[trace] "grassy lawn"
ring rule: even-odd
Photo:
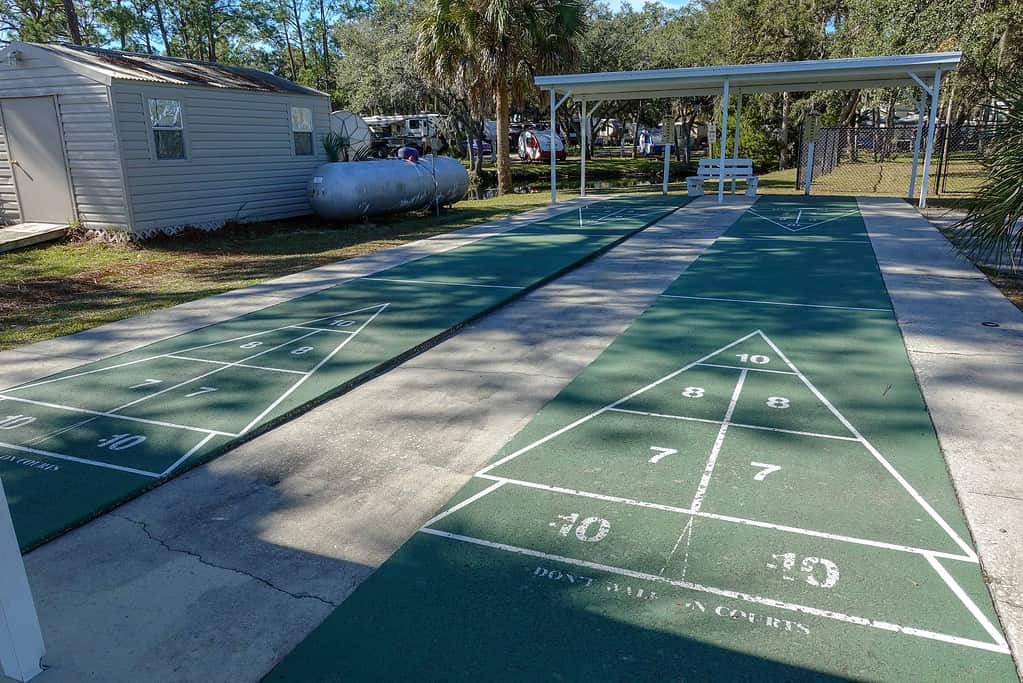
[[[152,240],[138,245],[116,246],[91,242],[68,242],[17,251],[0,256],[0,350],[7,349],[75,332],[128,317],[254,284],[262,281],[473,225],[547,204],[548,194],[538,193],[462,202],[440,216],[419,214],[377,219],[374,225],[340,225],[312,217],[272,222],[230,226],[216,232]]]
[[[913,161],[898,157],[893,160],[882,162],[873,162],[868,159],[855,163],[845,162],[838,165],[832,172],[814,178],[812,190],[814,194],[829,195],[852,195],[905,196],[909,186]],[[954,159],[949,163],[944,188],[949,198],[966,198],[979,187],[984,177],[982,167],[975,161]],[[802,194],[801,189],[796,189],[796,168],[760,175],[759,187],[762,192],[773,194]],[[932,184],[931,197],[942,197],[941,193],[935,191]]]

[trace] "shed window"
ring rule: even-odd
[[[294,144],[294,150],[296,155],[313,155],[313,135],[312,112],[310,108],[302,107],[291,107],[291,126],[293,134]]]
[[[157,159],[184,159],[185,155],[182,118],[180,101],[169,99],[148,99],[150,119],[154,137],[156,155]]]

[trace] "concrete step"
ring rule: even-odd
[[[29,222],[31,223],[22,223],[0,228],[0,253],[9,251],[44,242],[56,240],[62,238],[68,229],[65,225],[50,223]]]

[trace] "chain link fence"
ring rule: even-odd
[[[913,172],[913,151],[916,125],[879,128],[851,127],[820,128],[814,140],[811,192],[818,194],[870,194],[906,196]],[[985,162],[991,141],[998,129],[993,125],[962,124],[949,126],[941,125],[936,129],[928,193],[932,196],[945,195],[967,195],[977,190],[985,176]],[[810,141],[804,136],[800,143],[795,186],[804,188]],[[927,132],[925,126],[917,168],[917,183],[921,182],[924,150]]]

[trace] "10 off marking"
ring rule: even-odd
[[[119,451],[134,447],[146,441],[146,437],[142,435],[128,434],[116,434],[98,441],[97,445],[102,448],[113,451]]]
[[[834,587],[839,582],[840,574],[838,566],[829,559],[817,557],[803,557],[797,564],[798,556],[794,553],[771,554],[773,562],[767,563],[767,568],[779,570],[783,579],[790,582],[799,579],[812,586],[827,589]]]
[[[563,537],[569,538],[573,537],[583,542],[596,543],[601,541],[609,535],[611,526],[608,520],[594,516],[586,517],[580,520],[580,513],[572,513],[564,515],[558,515],[558,521],[549,522],[548,527],[558,528],[558,533]]]

